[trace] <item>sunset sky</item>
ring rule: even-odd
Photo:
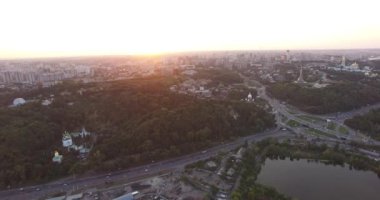
[[[380,25],[379,0],[238,0],[126,0],[0,0],[0,58],[44,57],[59,56],[102,55],[159,53],[182,51],[213,50],[231,50],[298,49],[380,48]]]

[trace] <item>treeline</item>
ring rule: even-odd
[[[260,200],[264,199],[273,200],[291,200],[291,198],[284,195],[278,192],[275,188],[255,183],[248,188],[248,192],[243,193],[236,191],[232,193],[232,200]],[[245,177],[244,180],[246,180]]]
[[[328,78],[329,78],[335,81],[344,82],[348,82],[352,84],[360,84],[367,85],[372,87],[379,88],[380,86],[380,79],[376,78],[371,78],[366,76],[362,73],[345,72],[339,71],[326,71],[328,74]]]
[[[193,100],[184,105],[173,108],[157,109],[140,117],[136,118],[132,121],[121,122],[119,126],[124,128],[115,127],[116,130],[111,134],[105,134],[100,138],[102,142],[95,145],[94,153],[91,159],[95,166],[102,163],[99,167],[104,170],[115,169],[126,166],[134,165],[148,161],[160,159],[183,154],[199,150],[220,141],[235,137],[257,132],[274,125],[273,121],[273,117],[257,107],[253,104],[249,104],[238,102],[233,103],[213,101],[203,101]]]
[[[278,83],[272,84],[267,88],[270,95],[276,98],[298,107],[305,111],[317,114],[322,114],[345,111],[359,108],[368,104],[373,104],[380,101],[380,88],[368,85],[355,83],[334,84],[323,88],[307,88],[291,83]]]
[[[77,174],[91,169],[100,170],[111,170],[123,168],[195,151],[228,139],[261,131],[274,125],[274,117],[252,103],[203,100],[192,97],[173,93],[168,91],[168,85],[173,84],[173,80],[167,78],[158,77],[154,78],[92,84],[68,83],[44,90],[37,94],[35,101],[19,107],[0,109],[0,187],[14,186],[30,182],[45,181],[71,174]],[[79,162],[75,153],[62,148],[61,138],[64,131],[78,131],[83,127],[96,134],[97,141],[87,160]],[[58,150],[64,156],[61,164],[55,164],[51,161],[54,150]],[[54,102],[48,106],[42,106],[38,100],[49,96],[54,94]]]
[[[360,73],[347,72],[341,71],[333,71],[329,70],[328,72],[327,70],[324,72],[328,73],[328,78],[329,78],[336,81],[350,81],[355,82],[362,81],[367,78],[364,74]]]
[[[240,86],[242,87],[235,87],[235,88],[230,90],[228,94],[227,98],[231,100],[236,100],[238,101],[247,98],[249,93],[251,93],[252,97],[255,98],[257,97],[257,90],[253,89],[250,89],[244,86]]]
[[[335,145],[335,147],[331,148],[324,144],[322,145],[317,145],[310,143],[305,144],[307,145],[292,145],[286,142],[280,143],[275,140],[263,140],[257,144],[259,150],[259,154],[266,158],[275,159],[281,159],[290,158],[291,160],[296,159],[312,159],[317,161],[322,160],[327,161],[326,164],[339,165],[344,165],[345,163],[349,165],[349,167],[358,170],[369,170],[375,172],[380,178],[380,162],[355,154],[349,153],[343,149],[339,148],[339,145]]]
[[[76,157],[75,153],[69,152],[65,152],[65,162],[61,165],[53,165],[52,160],[54,150],[60,150],[62,153],[61,142],[62,133],[65,129],[55,121],[49,118],[47,109],[42,107],[36,103],[29,103],[22,107],[10,109],[0,109],[0,172],[0,187],[2,188],[10,186],[14,186],[21,183],[38,182],[49,180],[67,174]]]
[[[272,141],[270,140],[265,140],[265,143],[261,142],[260,145],[255,145],[247,150],[243,156],[240,178],[239,187],[232,193],[231,198],[233,200],[259,200],[263,199],[280,200],[289,200],[292,198],[287,197],[279,192],[274,188],[262,185],[256,182],[258,174],[260,173],[262,164],[265,160],[265,156],[263,152],[267,145],[266,141]]]
[[[211,83],[208,84],[211,86],[216,86],[220,84],[228,85],[231,84],[239,83],[243,83],[243,79],[241,78],[237,72],[227,69],[199,69],[197,74],[193,75],[195,79],[210,79]]]
[[[345,124],[355,130],[358,130],[370,136],[375,139],[380,140],[380,109],[375,109],[377,110],[372,110],[364,115],[358,115],[353,117],[353,118],[345,120]]]

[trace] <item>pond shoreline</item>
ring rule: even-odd
[[[300,162],[304,162],[309,166],[313,165],[322,168],[334,168],[340,170],[345,170],[349,172],[370,173],[373,180],[378,188],[376,190],[380,192],[380,162],[345,150],[338,145],[330,147],[324,144],[320,145],[309,143],[292,144],[288,141],[279,142],[275,139],[268,139],[250,145],[243,157],[242,167],[240,172],[241,178],[238,188],[232,194],[232,199],[236,200],[245,199],[259,199],[288,200],[295,195],[284,192],[284,190],[275,188],[273,184],[264,185],[257,180],[262,168],[265,168],[265,160],[277,160],[292,163]],[[326,173],[321,173],[315,177],[311,176],[307,177],[302,177],[297,181],[303,184],[314,180],[319,177],[323,177]],[[306,193],[313,193],[313,183],[309,188],[299,189],[306,191]],[[282,177],[287,175],[289,171],[284,171],[280,174],[277,174],[277,177]],[[286,178],[284,185],[292,185],[291,181],[287,182],[291,177]],[[338,183],[328,188],[338,188],[343,183]],[[349,199],[342,196],[336,196],[331,199]],[[315,174],[319,170],[309,171],[309,175]],[[323,192],[320,193],[336,193],[332,190]],[[330,199],[327,197],[322,197],[318,199]],[[367,199],[358,197],[352,199]],[[363,192],[356,192],[360,195]],[[376,193],[377,198],[380,193]],[[336,179],[342,179],[341,176]],[[303,197],[302,199],[311,199]],[[361,182],[359,181],[351,181],[354,182]]]
[[[288,158],[283,160],[267,159],[266,160],[257,178],[257,182],[266,186],[274,187],[280,192],[288,196],[301,200],[306,199],[310,200],[327,199],[338,199],[353,200],[357,199],[376,200],[380,195],[380,179],[372,171],[362,171],[350,169],[348,164],[335,166],[329,164],[327,165],[322,162],[311,162],[305,159],[295,160],[292,161]]]

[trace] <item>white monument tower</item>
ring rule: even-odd
[[[341,65],[344,66],[346,66],[346,60],[345,56],[342,56],[342,61]]]

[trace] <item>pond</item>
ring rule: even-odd
[[[374,172],[366,171],[350,170],[348,166],[340,166],[326,165],[322,163],[313,162],[309,162],[306,160],[290,161],[289,159],[285,160],[273,160],[267,159],[264,166],[262,168],[257,180],[258,183],[276,188],[279,192],[296,199],[303,200],[359,200],[380,200],[380,180]]]

